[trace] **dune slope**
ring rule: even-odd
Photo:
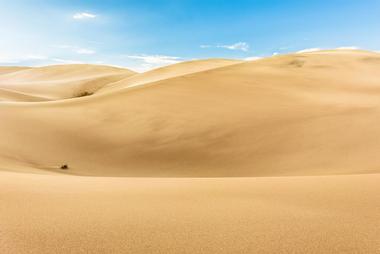
[[[280,56],[253,62],[246,62],[170,78],[111,92],[79,99],[42,103],[4,103],[0,105],[1,124],[0,129],[0,163],[5,167],[21,171],[35,169],[83,175],[112,176],[165,176],[169,177],[224,176],[330,175],[334,174],[379,173],[380,145],[375,137],[380,135],[379,122],[380,107],[378,98],[380,91],[379,54],[361,51],[323,51],[314,53]],[[68,164],[70,169],[64,172],[58,168],[63,164]]]

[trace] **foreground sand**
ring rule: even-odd
[[[0,177],[0,254],[27,253],[142,253],[301,253],[353,253],[357,254],[380,253],[380,175],[357,175],[347,176],[256,178],[181,178],[99,178],[67,176],[9,173],[1,172]]]
[[[28,68],[10,67],[0,68],[0,254],[50,253],[327,253],[380,253],[380,74],[380,54],[371,52],[339,50],[280,56],[250,62],[216,59],[186,62],[138,74],[126,69],[105,66],[75,65]],[[59,169],[64,164],[68,164],[68,170]]]

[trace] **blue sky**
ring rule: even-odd
[[[185,60],[217,57],[242,59],[294,52],[310,48],[357,47],[370,50],[380,50],[380,0],[253,0],[249,1],[241,0],[230,1],[214,0],[110,0],[104,1],[90,0],[0,0],[0,65],[27,65],[38,66],[50,64],[79,63],[107,64],[127,67],[141,71]]]

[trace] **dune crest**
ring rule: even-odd
[[[205,60],[197,60],[179,63],[159,68],[132,76],[118,82],[112,83],[99,89],[98,93],[108,92],[135,86],[146,84],[180,76],[192,74],[199,72],[210,70],[236,64],[243,62],[238,60],[220,59],[207,59]]]

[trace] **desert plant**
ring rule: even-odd
[[[67,164],[63,164],[60,168],[63,170],[67,170],[69,168]]]
[[[79,93],[74,97],[80,97],[89,96],[95,94],[93,92],[85,91]]]
[[[299,68],[303,66],[305,63],[305,61],[297,59],[294,60],[289,63],[289,65],[294,66]]]

